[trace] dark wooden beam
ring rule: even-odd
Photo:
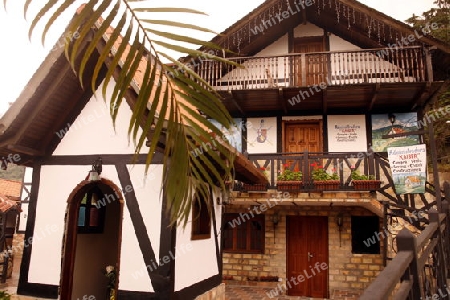
[[[286,104],[286,100],[284,99],[284,95],[283,90],[284,89],[280,88],[278,90],[278,101],[280,104],[283,110],[284,114],[287,114],[288,110]]]
[[[7,146],[8,149],[14,152],[16,152],[36,157],[44,156],[46,152],[39,150],[14,144],[11,144]]]
[[[429,81],[425,83],[423,88],[411,102],[411,109],[412,111],[419,107],[422,107],[423,105],[430,96],[431,84]]]
[[[240,100],[237,94],[232,91],[229,91],[230,99],[237,109],[241,112],[244,117],[246,114],[244,110],[242,108],[238,103],[236,100],[236,99]]]
[[[323,89],[325,90],[322,90],[322,103],[323,111],[323,115],[327,115],[328,107],[327,102],[327,98],[328,94],[327,89]]]
[[[373,93],[370,104],[369,103],[368,111],[370,112],[372,109],[377,100],[380,88],[380,83],[376,83],[376,85],[374,87]]]

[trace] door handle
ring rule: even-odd
[[[308,262],[310,262],[310,259],[314,257],[309,251],[308,253]]]

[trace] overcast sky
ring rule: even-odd
[[[22,7],[25,0],[8,0],[6,13],[0,3],[0,36],[1,40],[0,47],[0,85],[2,91],[0,101],[0,115],[6,110],[9,102],[13,102],[19,95],[23,88],[56,41],[72,14],[71,12],[55,26],[44,47],[38,35],[29,40],[28,35],[29,24],[24,20]],[[217,32],[221,32],[262,3],[265,0],[229,0],[225,1],[203,0],[188,1],[184,0],[150,0],[149,3],[153,6],[165,7],[169,6],[176,7],[189,7],[205,12],[209,16],[189,16],[188,22],[212,29]],[[363,3],[399,20],[403,21],[414,14],[419,15],[433,6],[433,0],[359,0]],[[180,21],[180,15],[174,15],[176,21]],[[204,38],[208,40],[213,37],[209,35]],[[29,11],[34,11],[32,6]],[[37,3],[42,1],[33,1]],[[82,3],[87,1],[79,1]]]

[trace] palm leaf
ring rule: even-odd
[[[208,33],[212,33],[217,35],[218,33],[207,28],[202,27],[191,24],[178,22],[171,21],[165,20],[141,19],[141,22],[146,23],[158,25],[173,26],[173,27],[191,29]]]
[[[189,217],[192,202],[197,194],[208,197],[211,185],[223,185],[222,177],[232,177],[232,168],[233,154],[223,142],[212,139],[210,132],[220,135],[220,131],[199,112],[205,113],[208,117],[216,119],[220,125],[229,128],[233,122],[231,117],[221,102],[213,88],[196,73],[162,51],[156,50],[154,46],[161,46],[196,58],[206,56],[204,52],[176,44],[182,42],[195,48],[199,45],[211,49],[222,50],[219,46],[195,38],[149,28],[153,25],[164,25],[174,29],[186,28],[199,32],[214,32],[209,29],[186,23],[148,18],[153,14],[168,13],[205,14],[196,10],[185,8],[167,8],[141,7],[144,1],[136,0],[88,0],[84,7],[77,12],[68,27],[68,32],[79,32],[79,38],[73,41],[66,40],[65,54],[77,74],[82,85],[89,76],[93,90],[103,65],[108,68],[103,83],[102,93],[106,96],[106,86],[114,79],[115,84],[110,103],[111,118],[115,121],[119,108],[130,89],[138,95],[132,110],[128,133],[135,146],[135,152],[139,154],[147,139],[149,143],[149,150],[146,158],[147,170],[162,138],[164,142],[164,170],[163,185],[173,223],[178,220],[185,225]],[[31,23],[29,34],[33,34],[38,24],[43,22],[42,43],[48,31],[74,1],[70,0],[51,0],[46,3],[36,0],[27,0],[24,5],[25,16],[31,3],[38,3],[41,7]],[[85,74],[88,60],[98,50],[98,58],[92,74]],[[193,151],[204,143],[215,143],[215,148],[199,156]],[[209,59],[230,63],[225,59],[208,54]],[[149,34],[164,38],[167,42],[150,39]],[[169,60],[175,67],[170,67],[162,62],[161,57]],[[103,23],[98,20],[108,13]],[[110,24],[116,24],[114,29]],[[43,18],[48,15],[46,22]]]

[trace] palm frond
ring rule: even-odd
[[[106,96],[106,87],[110,81],[115,80],[115,87],[110,101],[111,117],[115,121],[119,107],[122,103],[127,91],[132,90],[138,94],[129,125],[129,135],[135,145],[135,152],[139,154],[147,139],[150,143],[146,161],[147,171],[162,135],[164,139],[164,172],[163,183],[172,219],[186,225],[189,215],[194,193],[208,197],[210,185],[219,185],[224,188],[222,177],[232,177],[233,154],[223,140],[212,137],[211,133],[217,136],[221,135],[221,131],[204,117],[201,112],[214,119],[223,127],[230,128],[233,121],[214,90],[194,72],[169,55],[163,50],[155,50],[156,45],[195,57],[205,56],[203,52],[179,45],[182,42],[196,48],[201,45],[214,50],[223,51],[218,46],[198,39],[173,33],[180,28],[203,32],[214,32],[208,29],[192,24],[158,19],[151,16],[166,13],[205,14],[199,11],[187,8],[155,7],[142,7],[144,1],[136,0],[89,0],[74,16],[67,29],[70,32],[78,32],[79,38],[66,44],[66,56],[83,84],[85,76],[91,78],[90,88],[94,88],[103,65],[108,67],[104,80],[102,92]],[[24,14],[28,14],[28,8],[31,3],[40,4],[40,9],[34,17],[28,34],[33,34],[38,24],[43,23],[42,42],[50,29],[58,18],[71,7],[75,0],[50,0],[45,3],[35,0],[27,0],[24,5]],[[85,74],[86,65],[93,54],[99,56],[92,74]],[[207,54],[209,59],[229,62],[225,59]],[[153,25],[167,26],[167,31],[151,28]],[[162,62],[162,58],[170,60],[173,67]],[[203,155],[198,155],[198,147],[202,147]],[[150,39],[149,34],[156,37],[163,40]]]

